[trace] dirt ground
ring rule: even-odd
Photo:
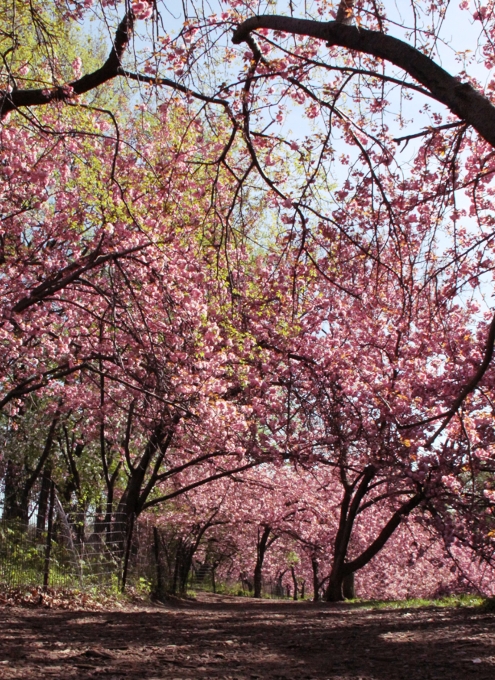
[[[71,679],[140,680],[198,679],[249,680],[262,679],[403,680],[495,680],[495,615],[475,609],[366,610],[340,605],[264,601],[254,602],[245,599],[203,595],[199,601],[162,606],[145,606],[105,611],[69,611],[38,608],[0,607],[0,679],[5,680]]]

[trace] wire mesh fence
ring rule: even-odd
[[[103,537],[91,532],[87,540],[75,542],[72,534],[72,527],[65,527],[62,518],[56,518],[51,539],[46,531],[41,533],[34,527],[14,521],[0,520],[0,583],[13,587],[24,585],[62,587],[82,589],[94,587],[113,587],[118,588],[122,581],[123,561],[124,550],[120,539],[112,530]]]
[[[145,590],[159,598],[175,595],[183,596],[192,591],[206,591],[247,596],[253,595],[250,579],[218,578],[216,571],[217,561],[210,559],[207,550],[200,560],[191,549],[194,544],[182,536],[175,526],[157,530],[154,516],[142,516],[138,521],[118,513],[108,514],[76,510],[65,510],[52,485],[45,509],[41,509],[34,503],[23,517],[6,518],[2,492],[0,487],[0,580],[1,589],[25,587],[70,589],[81,591],[122,591],[126,585]],[[262,590],[264,595],[270,597],[288,597],[281,584],[265,581]]]
[[[27,520],[20,518],[0,519],[0,584],[8,587],[31,586],[58,587],[79,589],[104,588],[119,588],[122,584],[128,540],[128,522],[123,516],[115,515],[104,517],[98,514],[79,513],[66,513],[55,493],[52,493],[45,522],[40,524],[35,508],[31,508]],[[136,570],[132,568],[128,573],[133,574]],[[0,515],[3,510],[0,503]]]

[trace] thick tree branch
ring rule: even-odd
[[[146,510],[148,508],[164,502],[205,484],[212,482],[216,480],[248,469],[259,465],[259,462],[252,462],[234,469],[232,470],[228,470],[212,475],[206,478],[190,484],[166,495],[154,499],[144,504],[142,510]]]
[[[403,517],[407,517],[421,502],[424,498],[423,492],[419,492],[401,506],[392,516],[373,543],[359,556],[355,559],[347,563],[343,566],[344,575],[350,574],[362,568],[371,561],[372,558],[381,550],[400,524]]]
[[[84,273],[97,267],[109,261],[115,261],[120,258],[125,257],[149,247],[149,244],[144,245],[140,245],[118,252],[111,253],[104,255],[99,255],[99,247],[86,258],[86,262],[72,263],[30,291],[29,295],[20,300],[12,309],[12,313],[19,313],[40,302],[44,299],[63,289],[76,280]]]
[[[297,35],[304,35],[326,41],[329,46],[338,46],[368,54],[391,63],[399,67],[428,89],[432,97],[449,108],[451,112],[470,125],[491,145],[495,147],[495,108],[489,100],[468,83],[462,83],[438,65],[429,57],[403,41],[381,32],[367,30],[335,21],[323,22],[273,15],[252,17],[241,23],[234,32],[233,41],[236,44],[247,42],[251,33],[259,29],[269,29]]]
[[[7,404],[14,399],[20,398],[45,386],[52,380],[59,380],[76,372],[81,371],[88,367],[88,363],[85,362],[72,366],[67,363],[63,364],[55,369],[49,370],[41,374],[36,374],[27,378],[15,387],[10,390],[0,402],[0,410]]]
[[[26,504],[28,504],[31,490],[39,477],[47,459],[50,454],[55,436],[55,432],[60,418],[60,404],[51,423],[48,433],[43,451],[34,470],[26,482],[23,493]]]
[[[0,117],[4,117],[10,112],[20,107],[45,105],[55,101],[64,101],[94,89],[100,85],[122,74],[121,61],[132,35],[135,18],[131,9],[124,17],[117,29],[112,50],[104,64],[97,70],[65,85],[49,88],[27,89],[17,89],[10,92],[0,91]]]

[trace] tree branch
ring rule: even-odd
[[[104,255],[99,255],[99,247],[90,255],[86,259],[86,263],[72,263],[31,290],[30,294],[20,300],[12,309],[12,313],[20,313],[35,304],[63,289],[76,280],[84,273],[101,265],[109,261],[114,261],[147,248],[149,244],[144,245],[139,245],[119,252],[115,252]]]
[[[248,469],[260,464],[258,462],[253,462],[231,470],[227,470],[190,484],[186,486],[168,494],[152,500],[144,504],[142,510],[146,510],[148,508],[166,501],[193,489],[216,480]]]
[[[121,61],[133,33],[135,17],[133,12],[129,9],[117,29],[113,46],[109,56],[103,65],[95,71],[67,84],[50,88],[26,89],[16,89],[10,92],[0,91],[0,118],[4,117],[10,112],[21,107],[46,105],[54,101],[64,101],[93,89],[117,76],[122,75]]]
[[[247,42],[251,33],[261,28],[274,30],[297,35],[304,35],[326,41],[329,47],[338,46],[377,57],[398,66],[429,90],[433,98],[447,106],[450,111],[473,127],[490,145],[495,147],[495,108],[489,100],[468,83],[462,83],[438,65],[429,57],[403,41],[381,32],[367,30],[335,21],[321,22],[275,15],[266,15],[252,17],[241,23],[234,32],[232,40],[236,44]]]
[[[362,568],[371,561],[372,558],[381,550],[400,524],[402,517],[407,517],[421,502],[424,498],[423,492],[419,492],[408,501],[401,506],[392,516],[373,543],[359,556],[355,559],[345,564],[343,568],[345,575],[352,573]]]

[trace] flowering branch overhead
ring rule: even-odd
[[[42,106],[57,101],[66,101],[76,96],[90,91],[116,77],[124,74],[122,67],[122,59],[132,36],[135,19],[133,11],[129,10],[120,23],[117,29],[112,49],[105,63],[98,69],[64,85],[50,88],[24,89],[14,89],[10,91],[0,91],[0,115],[2,119],[10,112],[19,108],[31,106]]]
[[[487,141],[495,148],[495,106],[470,84],[460,82],[441,67],[431,58],[405,42],[389,35],[336,21],[325,22],[274,15],[252,16],[244,21],[235,29],[232,39],[235,45],[246,41],[251,33],[260,29],[266,29],[315,38],[325,41],[329,47],[340,46],[385,60],[399,67],[427,88],[433,98],[447,106],[451,112],[470,125]]]

